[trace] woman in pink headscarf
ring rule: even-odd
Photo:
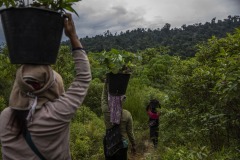
[[[17,70],[15,82],[9,100],[9,106],[2,111],[0,118],[0,137],[2,148],[2,160],[37,160],[41,159],[54,160],[71,160],[69,145],[69,126],[71,119],[84,100],[86,94],[91,80],[91,72],[88,58],[77,36],[73,20],[70,14],[66,14],[66,17],[64,21],[65,34],[70,40],[72,47],[72,55],[75,63],[76,77],[65,93],[63,82],[61,76],[48,65],[30,65],[24,64]],[[37,148],[38,154],[33,148],[33,144]],[[30,140],[30,138],[32,143],[28,144]]]

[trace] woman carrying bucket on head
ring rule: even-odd
[[[69,124],[75,113],[85,98],[91,79],[91,72],[88,58],[77,36],[73,20],[70,14],[66,14],[64,21],[65,34],[70,40],[72,47],[72,54],[75,65],[76,75],[74,80],[65,93],[63,82],[61,76],[48,65],[23,65],[17,70],[15,82],[10,97],[9,106],[2,111],[0,118],[0,137],[2,149],[2,160],[21,160],[19,159],[35,160],[43,159],[50,160],[71,160],[69,144]]]

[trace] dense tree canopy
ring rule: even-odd
[[[211,22],[206,22],[205,24],[197,23],[190,25],[183,24],[181,28],[171,28],[171,24],[167,23],[161,28],[156,29],[142,28],[138,28],[133,30],[129,30],[124,33],[122,32],[118,34],[113,34],[109,31],[107,31],[102,35],[98,35],[91,38],[87,37],[80,39],[88,51],[95,52],[100,52],[104,50],[110,51],[112,48],[121,49],[132,52],[136,52],[140,50],[144,50],[148,48],[156,48],[161,46],[168,47],[170,55],[177,55],[183,57],[193,57],[197,51],[196,44],[206,41],[213,36],[220,38],[226,36],[226,33],[232,33],[236,27],[240,26],[240,16],[229,16],[225,19],[216,21],[216,18],[212,18]],[[70,42],[63,42],[68,44]]]
[[[151,30],[139,29],[122,33],[117,36],[107,32],[106,35],[83,39],[86,45],[89,49],[88,56],[90,61],[93,78],[82,108],[78,110],[71,124],[71,152],[74,159],[103,159],[103,154],[102,139],[105,131],[100,106],[103,83],[106,77],[104,68],[94,56],[104,49],[123,49],[130,50],[137,55],[142,56],[141,61],[137,63],[129,81],[128,87],[126,92],[127,98],[123,106],[132,113],[134,121],[134,131],[137,141],[137,150],[139,155],[144,156],[143,154],[146,150],[145,143],[149,133],[145,108],[151,98],[157,98],[161,103],[160,132],[159,147],[145,159],[186,160],[239,159],[240,155],[239,147],[240,143],[240,65],[240,27],[234,27],[239,25],[239,17],[235,16],[233,17],[229,16],[227,20],[215,22],[215,18],[205,24],[197,24],[188,26],[183,25],[181,29],[170,29],[171,25],[167,23],[162,29],[156,30]],[[10,64],[8,57],[8,51],[6,46],[1,46],[0,55],[0,111],[8,106],[8,99],[14,79],[17,66]],[[61,45],[57,63],[52,67],[62,75],[64,80],[66,89],[72,81],[75,73],[69,46]],[[110,45],[110,38],[114,43],[118,38],[120,46],[114,46],[113,42]],[[153,39],[159,39],[160,43],[151,41]]]

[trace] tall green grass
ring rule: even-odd
[[[148,104],[150,100],[154,98],[159,100],[163,107],[167,97],[165,94],[157,89],[153,88],[142,83],[141,79],[135,78],[131,79],[130,79],[126,94],[127,98],[125,104],[124,102],[123,108],[125,108],[130,111],[133,117],[133,119],[141,123],[145,123],[148,121],[148,117],[146,111],[146,107]]]

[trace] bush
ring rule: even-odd
[[[86,96],[84,100],[83,104],[91,108],[91,110],[99,116],[100,116],[102,112],[101,111],[101,96],[103,88],[103,84],[104,85],[99,79],[93,79],[90,84],[87,95]]]
[[[151,99],[155,98],[159,100],[162,106],[164,106],[165,101],[167,100],[167,96],[162,92],[157,89],[147,86],[146,85],[141,83],[141,79],[135,78],[130,78],[130,79],[126,94],[127,98],[125,103],[123,104],[124,106],[123,107],[130,111],[133,117],[133,119],[139,121],[137,122],[145,123],[148,121],[148,117],[146,113],[146,107]]]
[[[104,124],[103,119],[99,118],[96,114],[87,107],[82,106],[77,112],[71,123],[70,130],[70,143],[72,158],[73,160],[86,159],[104,159],[103,150],[103,136],[105,132],[105,128]]]

